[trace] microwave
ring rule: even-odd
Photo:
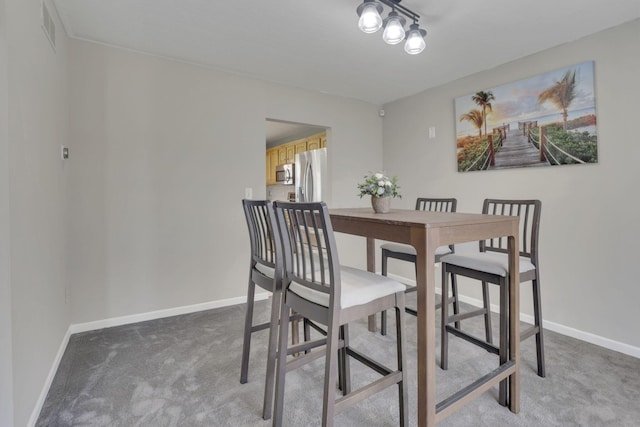
[[[279,165],[276,168],[276,183],[281,184],[290,185],[294,185],[294,171],[295,173],[294,163]]]

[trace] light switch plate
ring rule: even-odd
[[[433,125],[431,128],[430,126],[428,130],[429,138],[430,139],[436,138],[435,137],[435,128]]]
[[[252,199],[253,195],[252,192],[252,188],[250,187],[246,187],[245,190],[245,199]]]

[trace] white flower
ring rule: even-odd
[[[360,197],[367,195],[375,197],[401,197],[401,195],[398,191],[398,186],[396,182],[396,176],[391,179],[381,172],[377,172],[367,176],[366,174],[364,177],[364,182],[356,184],[360,193]]]

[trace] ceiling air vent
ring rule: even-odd
[[[55,23],[51,16],[48,8],[43,0],[41,3],[41,25],[54,51],[55,51],[55,44],[56,40],[55,35]]]

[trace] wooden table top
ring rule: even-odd
[[[328,210],[330,215],[334,230],[379,239],[404,243],[410,243],[413,231],[422,230],[443,231],[437,233],[437,240],[442,244],[452,244],[480,240],[491,237],[499,237],[503,233],[497,232],[497,228],[504,229],[505,225],[518,221],[518,217],[481,214],[438,212],[424,211],[405,209],[393,209],[389,212],[382,214],[374,213],[371,208],[340,208]],[[470,232],[466,233],[462,229],[466,229]],[[481,229],[486,230],[478,234]]]
[[[410,209],[392,209],[387,213],[381,214],[373,212],[371,208],[336,208],[334,209],[329,209],[329,213],[332,218],[338,218],[347,220],[352,219],[360,221],[381,222],[390,224],[410,226],[422,226],[429,228],[444,226],[476,224],[501,222],[506,218],[514,218],[505,216],[455,212],[439,212],[425,211]]]

